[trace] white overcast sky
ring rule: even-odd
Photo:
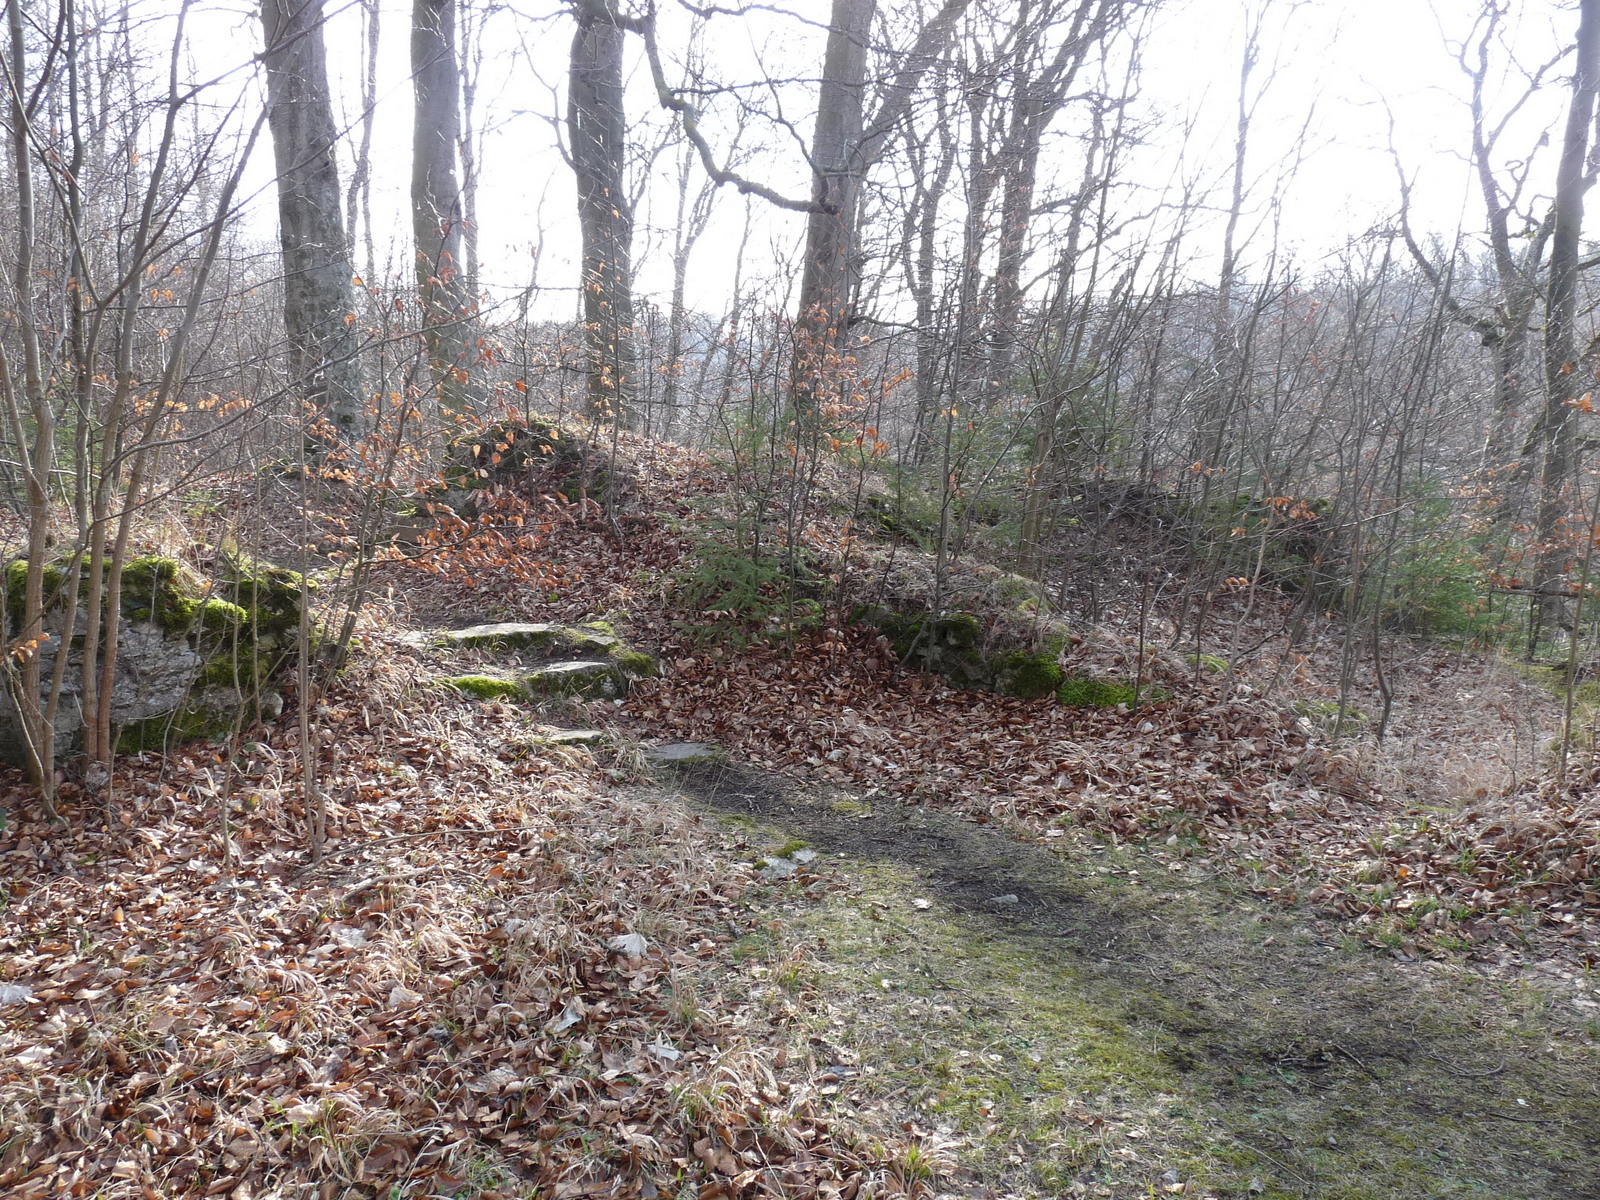
[[[1257,218],[1264,220],[1273,178],[1297,163],[1281,204],[1281,236],[1309,264],[1393,216],[1398,195],[1390,139],[1416,182],[1415,225],[1447,238],[1482,225],[1466,162],[1466,81],[1452,58],[1450,42],[1469,31],[1479,0],[1279,0],[1269,7],[1255,89],[1263,89],[1249,150]],[[558,0],[521,0],[520,11],[501,10],[487,23],[489,53],[477,119],[491,131],[485,147],[480,205],[484,287],[502,296],[535,281],[542,290],[535,311],[561,317],[574,309],[576,233],[571,176],[554,146],[571,26]],[[1164,120],[1164,129],[1131,168],[1137,180],[1154,191],[1178,173],[1222,186],[1231,165],[1235,96],[1246,13],[1260,10],[1260,0],[1164,0],[1150,17],[1138,111]],[[407,263],[410,93],[407,65],[409,0],[383,0],[374,222]],[[717,19],[707,72],[740,82],[761,76],[813,77],[820,61],[827,0],[785,0],[799,20],[770,15]],[[727,297],[745,202],[724,188],[717,221],[698,249],[691,270],[691,301],[715,312]],[[1577,21],[1571,0],[1522,0],[1513,13],[1511,36],[1517,55],[1532,66],[1571,39]],[[247,55],[259,48],[259,24],[251,11],[231,4],[196,10],[196,43],[208,75],[229,56]],[[327,42],[336,90],[349,121],[358,112],[360,17],[350,0],[330,0]],[[639,291],[660,298],[669,286],[663,244],[672,209],[645,204],[638,214]],[[749,272],[758,274],[795,255],[803,218],[758,208]],[[1560,120],[1563,98],[1559,85],[1526,111],[1506,139],[1507,157],[1519,157]],[[805,192],[803,161],[793,146],[780,144],[749,170],[792,194]],[[629,93],[630,118],[648,117],[654,100],[641,65]],[[262,185],[252,224],[269,235],[274,217],[272,189]],[[1522,87],[1514,76],[1493,81],[1492,109],[1514,102]],[[270,180],[270,151],[263,146],[256,181]],[[804,131],[811,114],[793,109],[788,115]],[[1195,253],[1203,261],[1208,234],[1200,233]],[[656,169],[670,174],[674,163],[664,155]],[[1542,166],[1553,170],[1554,151],[1546,149]]]

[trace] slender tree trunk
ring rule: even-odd
[[[411,62],[415,97],[411,197],[417,276],[423,323],[423,341],[441,408],[461,412],[466,406],[473,359],[470,346],[472,307],[463,272],[464,217],[457,165],[460,130],[459,75],[456,44],[456,0],[413,0]]]
[[[24,104],[26,49],[22,0],[8,0],[7,116],[17,232],[11,318],[20,336],[23,362],[20,380],[0,348],[0,392],[5,398],[7,431],[20,458],[26,485],[27,551],[21,613],[5,615],[15,623],[16,637],[6,648],[7,677],[27,747],[27,766],[33,782],[41,788],[48,802],[54,795],[54,734],[41,693],[43,652],[50,639],[45,629],[44,575],[52,525],[50,488],[55,436],[54,412],[46,393],[34,301],[36,283],[34,258],[35,210],[28,116]],[[56,639],[57,654],[65,658],[69,636]],[[30,449],[28,423],[33,425]]]
[[[322,32],[323,0],[264,0],[261,10],[265,37],[269,124],[274,144],[284,282],[284,317],[294,386],[342,438],[359,430],[363,408],[358,341],[353,320],[352,272],[342,216],[334,146],[337,134],[332,116]]]
[[[1537,531],[1540,557],[1537,581],[1541,628],[1547,637],[1560,627],[1566,614],[1566,570],[1573,553],[1563,532],[1569,512],[1568,490],[1576,474],[1571,400],[1584,389],[1576,369],[1575,325],[1578,266],[1585,194],[1592,182],[1585,169],[1597,89],[1600,85],[1600,0],[1581,0],[1572,92],[1557,176],[1548,281],[1544,355],[1546,402],[1543,424],[1543,463]]]
[[[590,415],[626,426],[633,422],[637,382],[631,259],[633,215],[624,181],[626,134],[622,70],[624,32],[615,0],[573,0],[577,27],[571,48],[568,119],[582,241],[582,308],[585,325],[586,393]]]
[[[380,0],[362,0],[364,39],[362,65],[360,137],[346,194],[345,210],[349,253],[353,261],[356,254],[358,223],[363,233],[362,241],[364,275],[369,284],[375,282],[375,250],[370,208],[371,174],[370,158],[377,103],[377,66],[380,41]]]
[[[480,135],[475,124],[479,81],[481,77],[484,52],[482,33],[486,12],[473,12],[469,0],[464,0],[460,63],[461,107],[460,154],[464,224],[463,243],[463,269],[466,291],[471,296],[478,295],[479,263],[479,229],[477,211],[480,165],[479,161]]]

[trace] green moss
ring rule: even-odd
[[[6,601],[9,620],[16,621],[24,609],[28,571],[27,559],[17,558],[6,564],[5,575]],[[49,562],[44,565],[42,576],[42,590],[46,607],[61,592],[67,580],[68,572],[66,565],[59,562]]]
[[[997,664],[996,677],[997,685],[1003,694],[1029,700],[1043,698],[1057,691],[1063,685],[1063,673],[1055,658],[1055,654],[1045,651],[1031,653],[1018,651],[1003,656]]]
[[[621,645],[620,640],[614,631],[602,621],[582,626],[561,628],[559,638],[564,648],[574,653],[585,655],[609,655],[617,651]]]
[[[176,560],[152,554],[135,557],[124,564],[121,583],[121,608],[124,617],[131,621],[148,621],[169,632],[187,633],[193,629],[206,585]]]
[[[1130,683],[1114,683],[1083,676],[1076,676],[1063,680],[1056,692],[1057,702],[1063,706],[1078,707],[1108,708],[1120,705],[1131,705],[1136,701],[1135,687]]]
[[[215,634],[230,633],[245,626],[249,620],[249,612],[241,606],[221,599],[211,598],[200,603],[198,615],[198,627],[206,632]]]
[[[611,656],[613,663],[627,675],[633,678],[645,678],[654,677],[658,671],[655,659],[647,653],[629,648],[615,650]]]
[[[307,592],[315,592],[316,584],[295,571],[236,555],[221,573],[219,591],[247,612],[250,626],[261,634],[280,635],[298,627],[303,598]]]
[[[1019,612],[1033,612],[1039,607],[1040,584],[1030,578],[1012,573],[1008,573],[1000,577],[996,584],[996,591],[1001,603]]]
[[[520,681],[525,694],[554,697],[576,697],[586,699],[612,699],[626,694],[629,680],[614,664],[593,662],[553,663],[525,674]]]
[[[194,685],[197,691],[212,687],[230,687],[252,693],[272,676],[278,661],[273,655],[251,651],[247,645],[241,645],[237,654],[230,649],[220,652],[208,659]]]
[[[124,726],[118,733],[116,746],[119,753],[134,754],[150,751],[164,751],[173,746],[196,739],[224,737],[233,732],[237,717],[235,713],[191,702],[173,713],[153,717]]]
[[[445,684],[475,699],[484,700],[520,698],[523,694],[523,686],[516,680],[498,676],[480,674],[459,676],[442,680]]]
[[[977,616],[969,612],[957,612],[938,617],[934,624],[933,634],[936,641],[943,645],[958,649],[969,649],[976,646],[982,631]]]

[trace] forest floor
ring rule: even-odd
[[[353,666],[315,710],[316,751],[331,822],[327,854],[309,861],[295,722],[121,765],[109,809],[68,783],[56,818],[15,778],[6,783],[0,981],[0,1185],[5,1196],[476,1197],[1055,1196],[1578,1198],[1600,1194],[1600,1004],[1593,784],[1548,786],[1549,741],[1562,715],[1547,691],[1510,664],[1426,642],[1394,638],[1387,650],[1395,702],[1386,739],[1330,739],[1324,725],[1345,657],[1333,625],[1294,648],[1266,636],[1282,614],[1269,596],[1217,616],[1252,635],[1227,678],[1168,654],[1159,692],[1135,708],[1077,709],[966,692],[902,669],[869,632],[824,624],[789,637],[730,625],[714,637],[674,598],[704,549],[705,503],[730,485],[696,456],[656,446],[606,519],[540,499],[385,569]],[[603,618],[660,658],[664,673],[620,700],[541,711],[440,687],[452,664],[422,633],[487,620]],[[1120,665],[1151,630],[1112,613],[1074,651],[1081,666]],[[728,761],[672,774],[647,769],[641,748],[682,739],[720,743]],[[596,744],[562,745],[561,726],[600,730]],[[1371,719],[1380,699],[1357,684],[1347,697]]]
[[[698,766],[684,772],[683,793],[768,845],[805,843],[821,853],[771,905],[780,918],[746,948],[766,961],[811,1045],[826,1049],[843,1113],[896,1110],[925,1129],[936,1159],[965,1190],[1030,1195],[1373,1198],[1448,1197],[1587,1197],[1600,1192],[1600,1052],[1573,1024],[1572,998],[1448,959],[1399,961],[1364,948],[1342,923],[1262,904],[1235,880],[1212,872],[1174,872],[1148,854],[1086,841],[1038,845],[929,811],[868,804],[839,791],[798,788],[776,776],[735,766]]]

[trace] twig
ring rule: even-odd
[[[359,882],[344,892],[340,898],[340,904],[345,905],[364,892],[396,883],[409,882],[426,874],[434,868],[430,866],[411,871],[370,877]]]
[[[1472,1079],[1491,1078],[1501,1074],[1506,1070],[1506,1065],[1503,1061],[1499,1066],[1487,1071],[1477,1072],[1461,1071],[1449,1066],[1446,1060],[1436,1055],[1429,1054],[1429,1058],[1440,1065],[1448,1073],[1458,1077]]]
[[[306,865],[299,874],[308,874],[331,864],[331,860],[382,846],[448,834],[473,835],[487,835],[530,832],[548,829],[549,825],[524,825],[501,827],[440,827],[435,829],[374,839],[329,851],[322,862]]]

